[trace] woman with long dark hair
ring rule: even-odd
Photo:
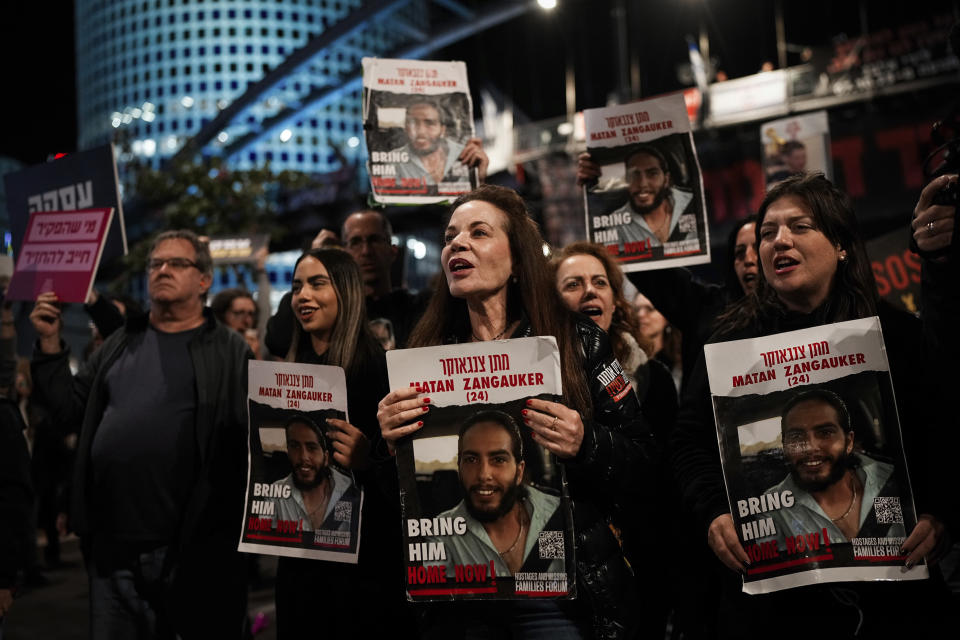
[[[543,250],[543,241],[521,198],[510,189],[486,185],[456,199],[445,225],[442,259],[443,277],[439,279],[427,310],[408,341],[410,347],[533,336],[555,336],[559,347],[563,382],[563,403],[530,399],[524,422],[534,440],[565,464],[575,520],[578,600],[574,601],[475,603],[431,607],[426,633],[431,637],[453,637],[453,632],[472,637],[511,635],[516,629],[558,637],[628,637],[636,623],[635,591],[619,545],[611,528],[617,524],[623,496],[649,476],[654,456],[651,436],[640,415],[636,397],[629,393],[614,401],[596,376],[612,359],[608,339],[591,320],[570,314],[559,301]],[[382,434],[390,446],[421,427],[417,418],[430,408],[428,400],[412,388],[394,390],[380,402],[378,414]]]
[[[944,470],[928,430],[928,406],[917,383],[920,367],[919,326],[915,318],[879,302],[868,257],[847,197],[821,174],[800,174],[778,184],[766,195],[758,214],[756,238],[761,267],[755,294],[721,316],[713,342],[751,338],[843,321],[879,315],[883,330],[920,521],[902,545],[907,567],[925,558],[934,562],[942,551],[944,502],[937,494],[942,483],[936,475]],[[730,572],[721,605],[721,636],[745,637],[783,625],[783,610],[804,611],[803,617],[791,616],[789,629],[798,636],[824,631],[836,637],[885,637],[904,634],[927,637],[939,622],[935,602],[945,594],[941,580],[889,583],[855,583],[818,586],[758,596],[741,595],[739,578]],[[731,570],[742,573],[750,560],[738,540],[724,487],[704,358],[700,356],[684,393],[673,449],[675,467],[687,506],[694,512],[716,557]],[[889,619],[889,606],[895,604],[912,615]],[[851,478],[853,487],[863,479]]]
[[[335,465],[351,472],[365,491],[362,514],[358,565],[281,557],[278,564],[276,598],[279,638],[292,638],[306,632],[314,635],[319,630],[332,637],[355,637],[405,636],[403,630],[411,627],[401,585],[399,511],[386,499],[375,481],[372,449],[380,436],[375,413],[378,400],[387,392],[385,355],[367,326],[363,285],[358,267],[350,255],[340,249],[312,249],[299,257],[294,270],[291,305],[297,325],[292,329],[293,339],[286,360],[292,362],[341,366],[346,374],[349,422],[330,418],[323,426]],[[383,578],[396,575],[394,580]]]

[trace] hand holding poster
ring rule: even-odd
[[[397,445],[397,460],[403,509],[404,549],[408,598],[412,600],[461,599],[516,599],[569,597],[575,594],[572,518],[563,475],[552,456],[533,441],[521,415],[528,397],[555,400],[562,394],[558,351],[554,337],[537,337],[392,351],[387,353],[390,388],[414,386],[430,398],[430,409],[423,415],[423,428]]]
[[[326,418],[347,420],[347,395],[344,371],[340,367],[274,362],[250,361],[248,389],[249,425],[248,484],[239,551],[357,563],[363,491],[349,470],[339,467],[333,459]]]
[[[472,107],[465,63],[456,62],[363,58],[363,118],[369,155],[368,166],[374,200],[381,203],[425,204],[449,201],[477,186],[476,173],[459,160],[465,146],[474,135]]]
[[[706,345],[705,354],[727,491],[738,536],[751,561],[744,579],[744,592],[761,593],[822,582],[923,579],[928,575],[924,564],[906,570],[899,548],[917,521],[903,449],[891,378],[878,318],[873,317],[752,339]]]
[[[587,235],[591,242],[605,245],[621,264],[624,271],[637,271],[710,262],[710,249],[701,175],[683,95],[678,94],[606,108],[584,110],[587,135],[587,150],[602,172],[597,184],[584,189]]]
[[[40,293],[55,292],[60,302],[86,302],[96,276],[113,213],[112,208],[62,212],[36,211],[30,214],[23,243],[18,249],[16,267],[7,292],[7,300],[35,300]]]

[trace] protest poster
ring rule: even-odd
[[[89,209],[114,208],[114,220],[109,229],[102,258],[108,260],[127,253],[127,240],[113,145],[108,144],[88,150],[69,154],[50,162],[29,167],[4,175],[8,215],[10,222],[14,251],[18,251],[22,245],[30,213],[38,211],[71,211]]]
[[[214,265],[247,264],[255,263],[257,251],[268,246],[269,240],[269,234],[235,234],[211,236],[209,246]]]
[[[751,560],[744,577],[744,592],[754,594],[819,583],[850,581],[923,579],[929,574],[922,563],[906,571],[899,548],[917,521],[903,449],[895,398],[879,320],[873,317],[756,338],[706,345],[705,355],[727,492],[738,537]]]
[[[85,302],[94,282],[104,246],[105,237],[113,216],[113,208],[60,212],[36,211],[30,214],[23,242],[17,254],[16,266],[6,296],[10,300],[35,300],[40,293],[55,291],[61,302]]]
[[[866,246],[879,295],[895,306],[914,314],[918,312],[921,299],[921,258],[910,250],[910,230],[900,228],[867,241]]]
[[[249,426],[248,476],[244,514],[238,551],[357,564],[359,554],[361,514],[364,497],[363,490],[350,470],[340,467],[333,459],[326,418],[347,420],[347,394],[344,370],[340,367],[250,360],[248,390]]]
[[[642,271],[710,262],[710,241],[700,168],[683,94],[676,93],[658,98],[598,109],[587,109],[583,114],[587,129],[587,150],[592,161],[600,166],[601,174],[595,185],[584,187],[584,207],[586,211],[587,239],[605,246],[625,271]]]
[[[520,415],[530,397],[556,401],[562,394],[559,353],[554,337],[536,337],[391,351],[387,353],[390,388],[416,386],[430,401],[421,429],[397,444],[397,460],[401,498],[407,592],[409,600],[566,598],[576,595],[572,515],[562,468],[548,452],[534,442]]]
[[[474,135],[473,113],[465,63],[433,61],[369,58],[363,60],[363,119],[368,151],[368,171],[371,181],[373,199],[378,203],[409,204],[446,203],[477,186],[476,170],[469,168],[458,160],[465,145]]]
[[[767,122],[761,125],[760,133],[763,146],[762,161],[767,189],[790,176],[805,171],[813,171],[822,172],[827,178],[832,180],[832,160],[828,119],[826,110]]]

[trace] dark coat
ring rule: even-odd
[[[721,632],[722,637],[752,637],[783,625],[782,611],[803,611],[817,614],[791,618],[791,632],[799,636],[829,627],[840,637],[852,637],[857,628],[863,637],[887,637],[886,633],[924,636],[921,623],[935,626],[942,622],[936,617],[946,610],[938,605],[947,593],[935,571],[933,580],[895,583],[852,583],[812,586],[757,596],[742,595],[739,577],[727,569],[725,589],[721,595]],[[878,307],[897,403],[906,456],[913,486],[917,513],[930,513],[942,518],[943,506],[939,486],[949,487],[936,476],[951,468],[940,461],[942,454],[927,432],[929,413],[919,373],[922,369],[919,320],[882,302]],[[700,540],[706,541],[708,527],[715,518],[730,511],[723,478],[705,360],[701,354],[684,391],[677,428],[672,439],[672,459],[685,504],[693,512],[700,529]],[[715,335],[710,342],[746,339],[826,324],[821,309],[810,314],[771,312],[752,325],[732,333]],[[887,607],[893,602],[914,614],[890,622]]]
[[[196,379],[195,448],[197,458],[197,479],[182,515],[180,529],[168,563],[172,576],[174,600],[171,606],[178,629],[188,628],[199,633],[198,620],[210,622],[212,631],[221,630],[243,610],[245,602],[244,566],[236,549],[239,527],[242,521],[247,453],[247,361],[252,355],[240,334],[217,323],[209,309],[204,309],[205,325],[188,345]],[[88,543],[99,523],[91,521],[90,464],[92,442],[108,404],[106,374],[127,347],[130,336],[147,331],[148,315],[129,316],[124,327],[115,331],[80,369],[76,376],[72,376],[68,364],[69,351],[66,347],[56,354],[33,353],[32,370],[35,392],[52,413],[56,424],[82,424],[75,463],[72,503],[73,527]]]

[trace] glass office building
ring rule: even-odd
[[[155,167],[178,151],[188,139],[258,80],[311,40],[363,5],[361,0],[76,0],[78,129],[78,148],[85,149],[111,141],[128,143],[130,155],[120,156],[121,163],[135,155]],[[227,160],[235,170],[270,164],[272,168],[324,173],[341,167],[333,148],[341,150],[348,162],[354,162],[363,149],[359,90],[336,95],[310,112],[299,113],[294,124],[232,151]],[[317,87],[329,86],[359,69],[359,59],[365,55],[383,55],[399,47],[409,36],[403,30],[372,22],[352,32],[346,46],[326,49],[264,95],[205,147],[204,153],[216,153],[246,133],[250,126],[288,108]],[[417,2],[406,8],[408,16],[417,19]]]

